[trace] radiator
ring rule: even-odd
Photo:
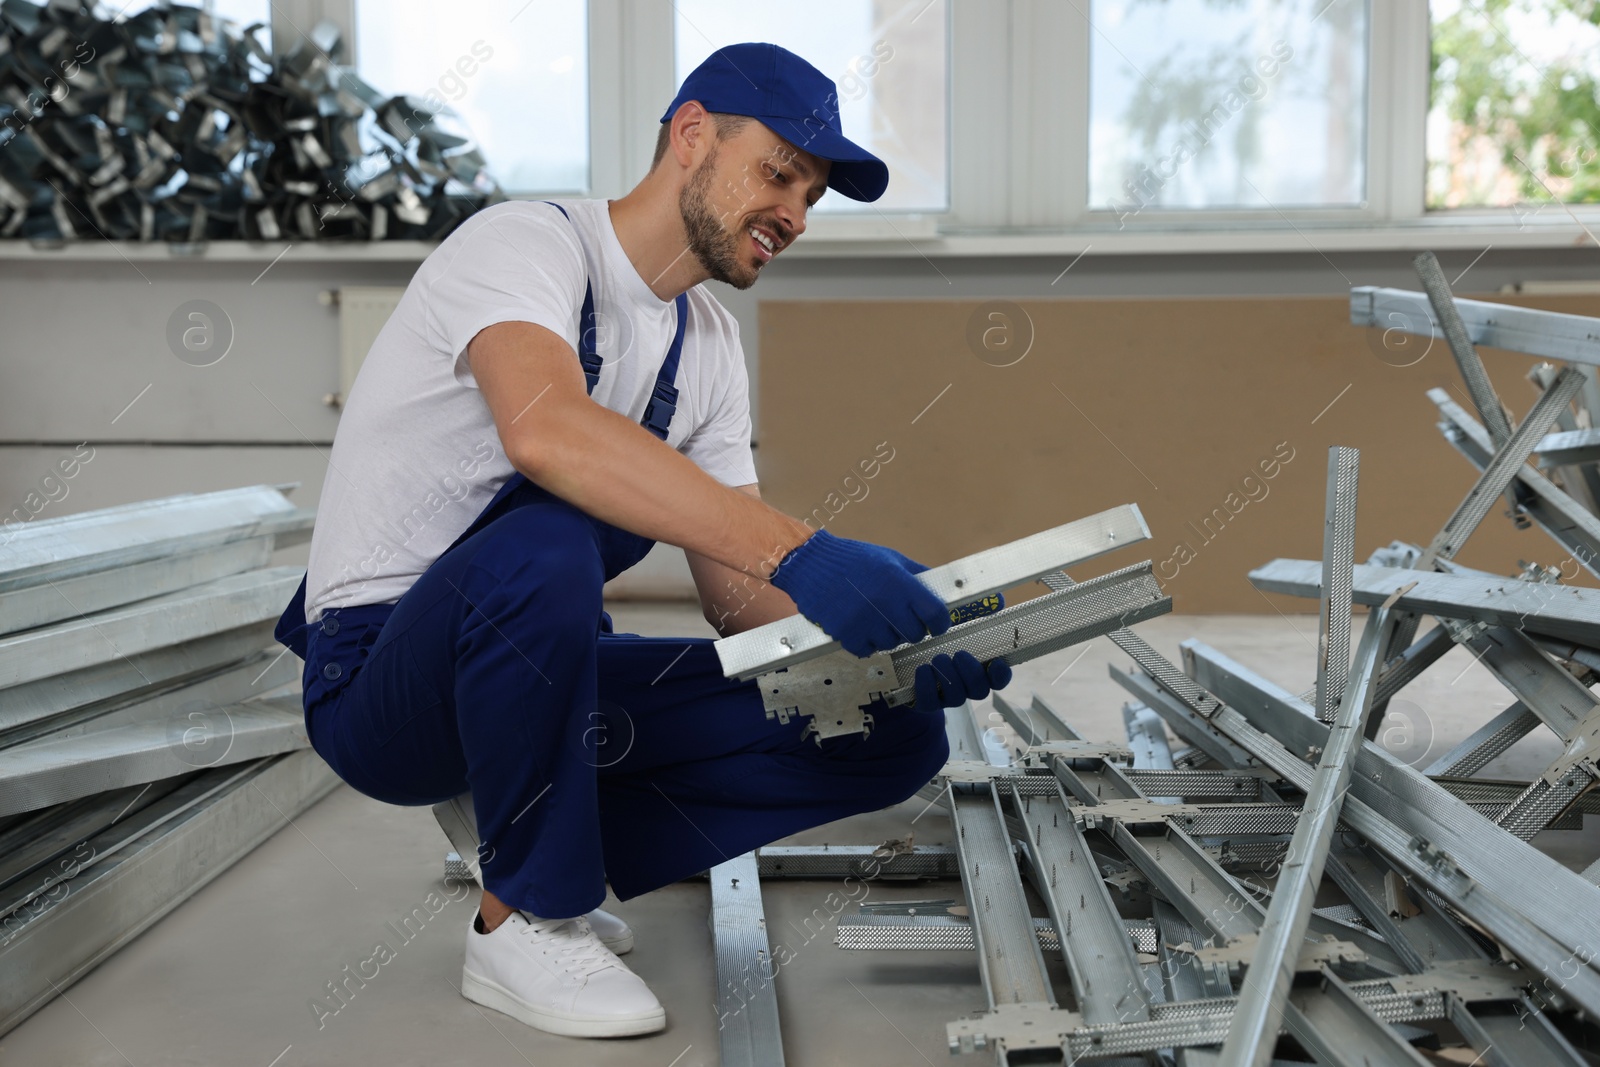
[[[345,286],[331,296],[339,311],[339,391],[334,401],[339,404],[347,397],[361,365],[374,341],[405,292],[405,287],[381,286]]]

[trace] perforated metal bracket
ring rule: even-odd
[[[1555,760],[1541,777],[1548,785],[1555,786],[1575,770],[1595,778],[1600,772],[1600,706],[1596,706],[1568,735],[1564,754]]]
[[[815,659],[761,675],[757,681],[768,717],[785,724],[796,714],[813,716],[806,736],[815,735],[819,743],[824,738],[851,733],[866,734],[870,732],[872,717],[863,707],[895,687],[895,674],[890,655],[884,651],[862,659],[841,650]]]
[[[1356,964],[1367,962],[1369,955],[1357,945],[1326,934],[1321,940],[1302,940],[1294,966],[1295,972],[1314,972],[1326,963]],[[1166,946],[1174,952],[1193,956],[1203,965],[1225,965],[1234,973],[1251,963],[1260,934],[1248,934],[1233,939],[1225,944],[1196,946],[1186,943]]]
[[[1058,1048],[1064,1045],[1069,1034],[1083,1026],[1083,1018],[1076,1013],[1038,1003],[1001,1004],[973,1018],[957,1020],[947,1024],[948,1048],[954,1054],[985,1050],[992,1044],[1009,1051]]]

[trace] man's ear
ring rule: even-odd
[[[671,119],[670,150],[679,165],[688,168],[692,167],[702,153],[703,146],[715,136],[711,115],[698,101],[690,100],[681,105]]]

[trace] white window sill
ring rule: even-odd
[[[1318,253],[1384,251],[1595,248],[1590,232],[1600,234],[1600,223],[1588,224],[1588,233],[1570,218],[1556,224],[1465,223],[1457,219],[1432,219],[1401,225],[1351,227],[1298,223],[1294,226],[1217,229],[1087,229],[1070,232],[938,232],[938,220],[928,216],[813,220],[805,236],[782,255],[788,258],[1009,257],[1075,256],[1088,250],[1098,255],[1245,253]],[[200,248],[159,243],[111,242],[95,239],[70,242],[60,247],[37,247],[22,239],[0,240],[0,260],[102,262],[242,262],[267,264],[420,263],[437,245],[425,241],[341,242],[277,242],[213,241]]]

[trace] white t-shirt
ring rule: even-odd
[[[641,418],[677,326],[674,301],[657,299],[616,240],[606,200],[561,200],[571,220],[551,205],[535,201],[510,201],[482,210],[463,223],[424,260],[367,355],[347,398],[333,445],[310,547],[306,599],[307,621],[316,621],[324,608],[396,602],[436,558],[469,526],[513,472],[467,360],[467,344],[481,329],[506,320],[541,324],[566,340],[576,353],[586,278],[593,286],[601,371],[591,399],[638,422]],[[701,285],[688,290],[689,319],[675,383],[680,393],[666,442],[726,485],[756,482],[750,446],[748,383],[736,321]]]

